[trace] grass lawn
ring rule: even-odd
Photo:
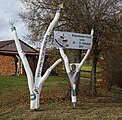
[[[83,82],[81,79],[78,101],[75,108],[73,107],[71,102],[70,101],[70,90],[69,81],[62,79],[59,77],[50,76],[46,82],[44,84],[42,91],[40,103],[40,110],[38,111],[30,111],[29,108],[29,94],[26,77],[8,76],[0,76],[0,120],[122,120],[122,89],[114,87],[110,92],[103,90],[99,93],[97,97],[91,97],[89,88],[88,83],[87,81]]]
[[[90,78],[91,76],[92,65],[86,64],[87,63],[83,64],[82,68],[81,69],[81,76],[83,77],[85,77],[88,78],[86,77]],[[97,68],[97,77],[99,77],[101,75],[102,69],[98,67]]]

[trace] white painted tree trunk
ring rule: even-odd
[[[49,40],[49,37],[54,27],[59,19],[60,15],[60,8],[56,13],[56,14],[53,20],[50,24],[48,28],[46,33],[45,34],[44,39],[43,39],[41,47],[40,52],[39,58],[36,71],[35,76],[35,84],[33,78],[34,77],[31,70],[30,66],[26,57],[21,47],[20,42],[18,38],[17,31],[16,33],[16,29],[13,25],[12,28],[12,30],[14,37],[15,42],[17,49],[18,52],[23,64],[27,75],[29,91],[30,91],[30,108],[31,110],[38,109],[39,107],[39,102],[41,91],[43,84],[47,78],[54,67],[55,67],[63,60],[59,59],[49,68],[47,70],[43,76],[41,76],[44,60],[45,57],[46,45]]]
[[[32,92],[34,93],[30,95],[30,109],[33,110],[38,109],[40,105],[39,104],[40,94],[36,92]]]
[[[71,100],[74,106],[75,106],[76,101],[77,103],[76,89],[76,78],[84,62],[87,58],[91,50],[92,49],[88,49],[84,57],[80,63],[79,64],[77,68],[76,66],[76,69],[74,73],[72,73],[70,66],[69,60],[66,54],[65,54],[63,49],[61,47],[60,49],[59,47],[60,53],[64,61],[65,66],[68,77],[70,81],[71,87]],[[93,28],[91,31],[91,35],[93,35]]]

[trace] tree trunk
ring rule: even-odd
[[[98,59],[94,58],[92,67],[91,78],[91,86],[92,96],[96,96],[97,91],[96,90],[96,72],[97,60]]]
[[[66,53],[69,59],[69,62],[72,63],[80,63],[81,61],[81,50],[76,50],[72,49],[70,50],[66,50]],[[76,78],[76,92],[78,95],[80,81],[80,72],[79,72]]]
[[[30,99],[30,109],[33,110],[37,110],[39,107],[40,93],[34,92],[35,93],[31,94]]]
[[[99,55],[101,51],[96,49],[94,49],[93,53],[94,51],[93,55],[94,53],[93,58],[93,62],[91,74],[91,83],[90,81],[91,88],[92,96],[96,96],[97,92],[96,87],[96,72],[98,60]]]

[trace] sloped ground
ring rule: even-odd
[[[76,107],[73,107],[71,102],[70,101],[70,91],[69,82],[65,80],[61,79],[57,77],[50,77],[46,82],[43,87],[42,92],[40,103],[40,109],[37,111],[30,111],[29,108],[29,94],[27,86],[27,82],[25,77],[5,77],[1,76],[0,79],[0,94],[1,92],[0,101],[0,120],[122,120],[122,89],[117,88],[113,88],[111,92],[104,90],[99,91],[98,96],[94,98],[90,96],[90,90],[88,85],[87,82],[85,82],[81,83],[80,88],[78,99],[78,101],[76,105]]]

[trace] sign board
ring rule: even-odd
[[[84,34],[75,33],[67,32],[58,31],[54,31],[54,44],[56,48],[62,48],[77,49],[91,49],[92,45],[93,36],[92,35]]]

